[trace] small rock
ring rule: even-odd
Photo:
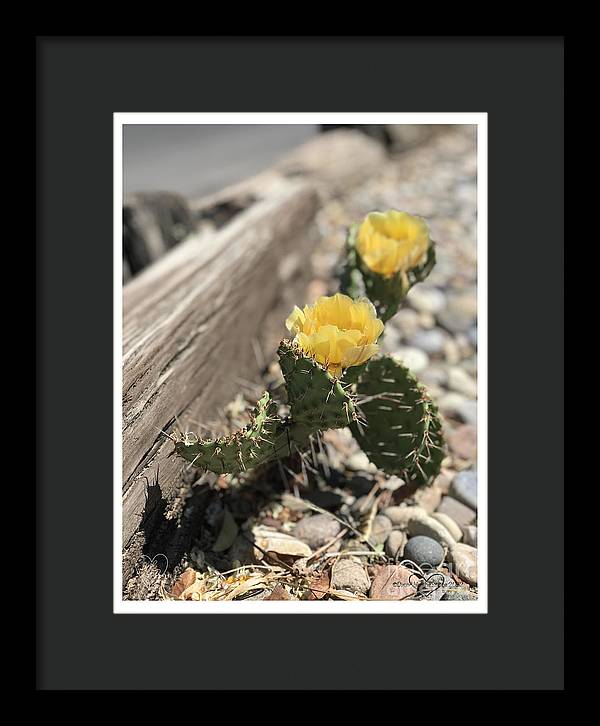
[[[360,497],[352,504],[351,509],[352,513],[356,515],[363,515],[367,513],[375,502],[377,498],[366,495]]]
[[[442,495],[441,489],[434,483],[429,486],[422,487],[417,490],[413,498],[417,505],[424,509],[429,514],[436,510],[441,501]]]
[[[381,483],[381,488],[390,491],[395,491],[401,487],[406,483],[400,478],[392,475],[387,479]]]
[[[470,377],[461,366],[452,366],[448,368],[448,387],[453,390],[471,399],[477,398],[477,382]]]
[[[475,325],[468,330],[467,334],[469,341],[473,346],[475,348],[477,348],[478,343],[478,339],[477,326]]]
[[[477,598],[476,594],[462,588],[449,588],[443,595],[441,599],[443,600],[458,601],[469,601],[476,600]]]
[[[446,306],[446,299],[444,293],[437,288],[425,284],[421,284],[412,288],[407,298],[407,300],[413,308],[421,312],[426,312],[436,314],[442,311]]]
[[[448,444],[453,453],[461,459],[474,461],[476,459],[477,453],[477,431],[475,427],[469,424],[463,424],[453,431],[450,432],[447,437]]]
[[[438,313],[437,317],[440,324],[452,333],[466,332],[472,327],[476,320],[477,312],[477,303],[476,294],[470,294],[469,293],[450,297],[446,308]]]
[[[447,416],[472,425],[476,425],[477,421],[477,402],[469,399],[458,393],[451,392],[444,395],[438,399],[438,404],[441,411]]]
[[[442,524],[448,531],[452,535],[453,539],[457,542],[461,540],[463,536],[463,532],[459,525],[450,517],[446,514],[439,512],[434,512],[431,516]]]
[[[442,545],[449,548],[455,544],[456,540],[441,522],[431,517],[420,520],[413,520],[408,523],[407,528],[409,535],[414,536],[423,536],[434,539]]]
[[[341,526],[339,522],[331,517],[324,514],[313,514],[312,516],[304,517],[295,527],[293,531],[293,535],[300,540],[308,544],[311,549],[316,550],[330,541],[339,533]]]
[[[367,593],[371,584],[368,576],[362,564],[353,560],[346,558],[341,558],[335,562],[332,568],[331,577],[331,587],[335,590],[344,590],[353,593]]]
[[[347,483],[347,487],[355,497],[361,497],[368,494],[373,488],[375,484],[374,480],[364,476],[356,475]]]
[[[444,555],[444,551],[441,545],[435,540],[426,536],[416,536],[409,539],[404,549],[403,557],[419,565],[427,564],[433,567],[437,567],[443,561]]]
[[[426,573],[424,578],[420,582],[418,588],[418,594],[428,600],[441,600],[448,589],[455,586],[454,580],[450,577],[439,571],[433,570]]]
[[[453,479],[450,490],[450,494],[455,498],[472,509],[477,509],[477,473],[473,470],[464,470],[457,474]]]
[[[467,526],[471,524],[475,521],[477,516],[476,512],[451,496],[444,496],[439,506],[436,511],[448,515],[461,527]]]
[[[456,365],[460,362],[462,357],[461,354],[460,349],[457,343],[452,337],[446,340],[444,347],[444,355],[447,363],[451,365]]]
[[[454,570],[460,579],[471,585],[477,585],[477,549],[466,544],[460,543],[456,543],[450,550],[449,557],[454,566]]]
[[[424,383],[429,386],[446,387],[448,378],[446,370],[444,366],[432,364],[421,373],[421,378]]]
[[[441,491],[442,495],[448,494],[454,473],[450,470],[443,470],[434,481],[434,485]]]
[[[400,560],[403,556],[404,548],[407,541],[407,537],[406,533],[398,530],[394,530],[389,535],[386,541],[384,550],[386,555],[390,558]]]
[[[310,507],[303,500],[296,497],[292,494],[285,492],[281,497],[281,504],[291,510],[296,512],[309,511]]]
[[[376,515],[373,521],[369,538],[369,541],[375,546],[379,544],[384,544],[392,530],[392,523],[388,517],[384,515]]]
[[[232,545],[227,552],[227,557],[231,563],[239,562],[239,566],[256,563],[258,560],[253,543],[239,533]],[[260,558],[262,558],[263,554],[260,554]]]
[[[349,456],[346,462],[346,467],[350,470],[354,471],[375,472],[377,471],[376,467],[372,464],[365,453],[361,451],[359,451]]]
[[[417,591],[417,585],[418,579],[413,572],[409,569],[400,565],[387,565],[379,570],[370,587],[369,596],[371,600],[402,600],[414,596]]]
[[[286,555],[296,557],[309,557],[313,554],[311,548],[304,542],[292,536],[276,531],[268,529],[264,527],[256,526],[253,530],[254,540],[257,546],[261,548],[264,552],[273,552],[280,555]],[[255,557],[261,560],[264,556],[263,552],[255,549]]]
[[[416,311],[407,308],[401,308],[393,319],[393,325],[400,330],[402,334],[406,337],[413,335],[419,329],[419,317]],[[388,333],[386,329],[386,337]]]
[[[394,351],[393,357],[397,359],[414,373],[418,373],[425,369],[429,364],[429,357],[425,352],[417,348],[409,347],[401,347]]]
[[[463,535],[464,543],[469,545],[473,547],[477,547],[477,534],[478,530],[477,526],[473,525],[469,525],[464,527],[463,528]]]
[[[391,521],[393,525],[401,528],[406,526],[408,522],[414,519],[422,519],[427,517],[427,512],[422,507],[414,506],[391,506],[383,510],[383,514]]]
[[[442,354],[446,338],[446,334],[438,328],[433,328],[428,330],[422,330],[418,331],[407,340],[410,346],[422,350],[430,355]]]

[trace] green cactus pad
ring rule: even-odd
[[[334,378],[314,360],[303,355],[299,348],[289,341],[283,340],[278,350],[281,369],[285,380],[292,419],[294,426],[311,432],[346,426],[356,418],[353,401],[338,379]]]
[[[175,443],[175,451],[193,466],[219,473],[235,473],[269,461],[277,455],[277,446],[282,443],[282,422],[276,414],[277,405],[266,392],[259,401],[251,416],[251,424],[231,435],[212,440],[203,440],[191,433],[186,433],[183,439]]]
[[[431,242],[428,250],[427,257],[423,264],[404,273],[400,273],[388,278],[373,272],[364,264],[356,247],[356,238],[359,226],[355,224],[349,230],[346,242],[346,254],[344,266],[340,278],[340,291],[354,298],[366,296],[374,304],[379,318],[385,322],[395,315],[406,296],[413,285],[424,280],[429,274],[435,264],[435,243]]]
[[[414,482],[419,485],[430,484],[439,472],[444,454],[444,444],[440,421],[436,407],[430,399],[426,391],[405,366],[389,355],[368,362],[356,386],[358,418],[350,427],[356,440],[369,458],[377,467],[390,474],[401,475],[407,482]]]

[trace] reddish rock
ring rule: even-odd
[[[461,459],[475,461],[477,454],[477,431],[475,427],[469,424],[464,424],[448,434],[447,438],[449,447],[454,454]]]
[[[403,600],[412,596],[416,593],[416,587],[418,580],[417,576],[408,568],[398,565],[388,565],[379,571],[372,582],[369,594],[369,598],[373,600]]]

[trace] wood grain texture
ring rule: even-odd
[[[169,456],[174,446],[160,431],[173,429],[176,417],[184,427],[192,419],[209,420],[239,391],[239,377],[254,378],[258,368],[252,342],[257,340],[268,357],[273,355],[278,338],[286,332],[283,325],[289,303],[282,294],[293,289],[292,280],[299,277],[302,261],[318,240],[314,220],[318,204],[316,192],[306,184],[281,180],[277,189],[271,188],[269,195],[249,207],[214,235],[191,237],[129,283],[124,290],[123,351],[123,538],[126,546],[140,524],[145,507],[146,480],[142,477],[158,470],[162,495],[166,500],[181,480],[182,460]],[[278,335],[270,341],[265,340],[264,331],[273,329],[267,318],[278,317]]]

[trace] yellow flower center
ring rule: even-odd
[[[384,328],[383,322],[377,318],[375,308],[368,299],[353,300],[348,296],[339,293],[332,296],[322,296],[311,306],[305,306],[303,310],[296,306],[286,321],[286,328],[295,335],[294,340],[306,355],[313,358],[327,369],[330,374],[336,377],[340,376],[344,368],[362,364],[378,352],[379,347],[376,343]]]
[[[358,230],[356,246],[360,256],[370,270],[385,277],[390,277],[399,272],[405,272],[425,262],[430,241],[427,223],[422,218],[394,210],[383,212],[371,212],[365,217]]]

